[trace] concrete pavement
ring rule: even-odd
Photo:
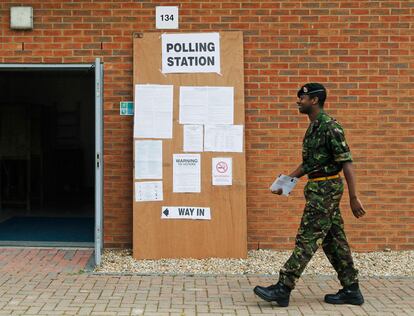
[[[183,315],[187,316],[192,315],[414,315],[414,278],[369,278],[361,280],[361,286],[366,302],[363,306],[333,306],[323,302],[323,294],[336,292],[340,286],[334,278],[325,276],[304,276],[293,291],[290,306],[285,309],[262,301],[253,294],[252,289],[256,284],[267,285],[275,281],[275,277],[252,275],[193,276],[149,275],[99,275],[84,271],[93,250],[70,250],[23,248],[0,248],[0,315]]]

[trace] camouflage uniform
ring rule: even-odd
[[[348,286],[358,281],[358,272],[354,267],[350,249],[344,230],[344,224],[339,207],[344,188],[343,181],[339,178],[330,180],[315,182],[308,182],[303,190],[306,200],[304,212],[296,238],[295,248],[291,256],[280,271],[280,281],[293,290],[296,281],[300,276],[319,246],[322,245],[324,251],[337,273],[342,286]],[[303,141],[303,160],[302,167],[305,174],[315,173],[336,174],[342,170],[342,163],[352,161],[351,153],[345,139],[344,132],[338,122],[321,110],[315,121],[310,124]]]

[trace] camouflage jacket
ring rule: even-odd
[[[305,174],[316,173],[333,174],[342,171],[342,163],[345,162],[352,161],[352,157],[344,135],[344,131],[340,124],[334,119],[321,110],[315,121],[310,123],[303,140],[302,161],[302,169]]]

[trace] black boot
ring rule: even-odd
[[[254,289],[254,293],[258,296],[264,300],[268,302],[275,301],[279,306],[283,307],[287,307],[289,304],[291,289],[280,282],[276,284],[268,287],[256,286]]]
[[[326,303],[333,304],[344,304],[361,305],[364,303],[364,299],[359,287],[358,283],[355,283],[351,285],[346,287],[345,287],[337,292],[336,294],[327,294],[324,299]]]

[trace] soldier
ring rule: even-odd
[[[302,162],[289,176],[299,178],[307,174],[308,181],[304,189],[306,203],[300,226],[296,237],[295,246],[292,254],[280,271],[278,283],[267,287],[258,286],[254,287],[254,293],[268,302],[275,301],[280,306],[288,306],[291,292],[297,280],[320,245],[337,273],[343,288],[335,294],[325,295],[325,302],[332,304],[348,304],[359,305],[363,304],[364,300],[358,284],[358,272],[354,265],[349,245],[344,232],[344,224],[339,207],[344,188],[339,172],[343,170],[348,187],[351,208],[355,217],[359,218],[366,214],[361,202],[357,197],[355,179],[350,150],[346,142],[344,132],[340,124],[334,119],[327,115],[323,109],[327,94],[324,85],[317,83],[308,83],[301,87],[297,94],[298,99],[297,103],[300,113],[307,114],[311,122],[303,139]],[[280,195],[283,191],[280,189],[271,193]]]

